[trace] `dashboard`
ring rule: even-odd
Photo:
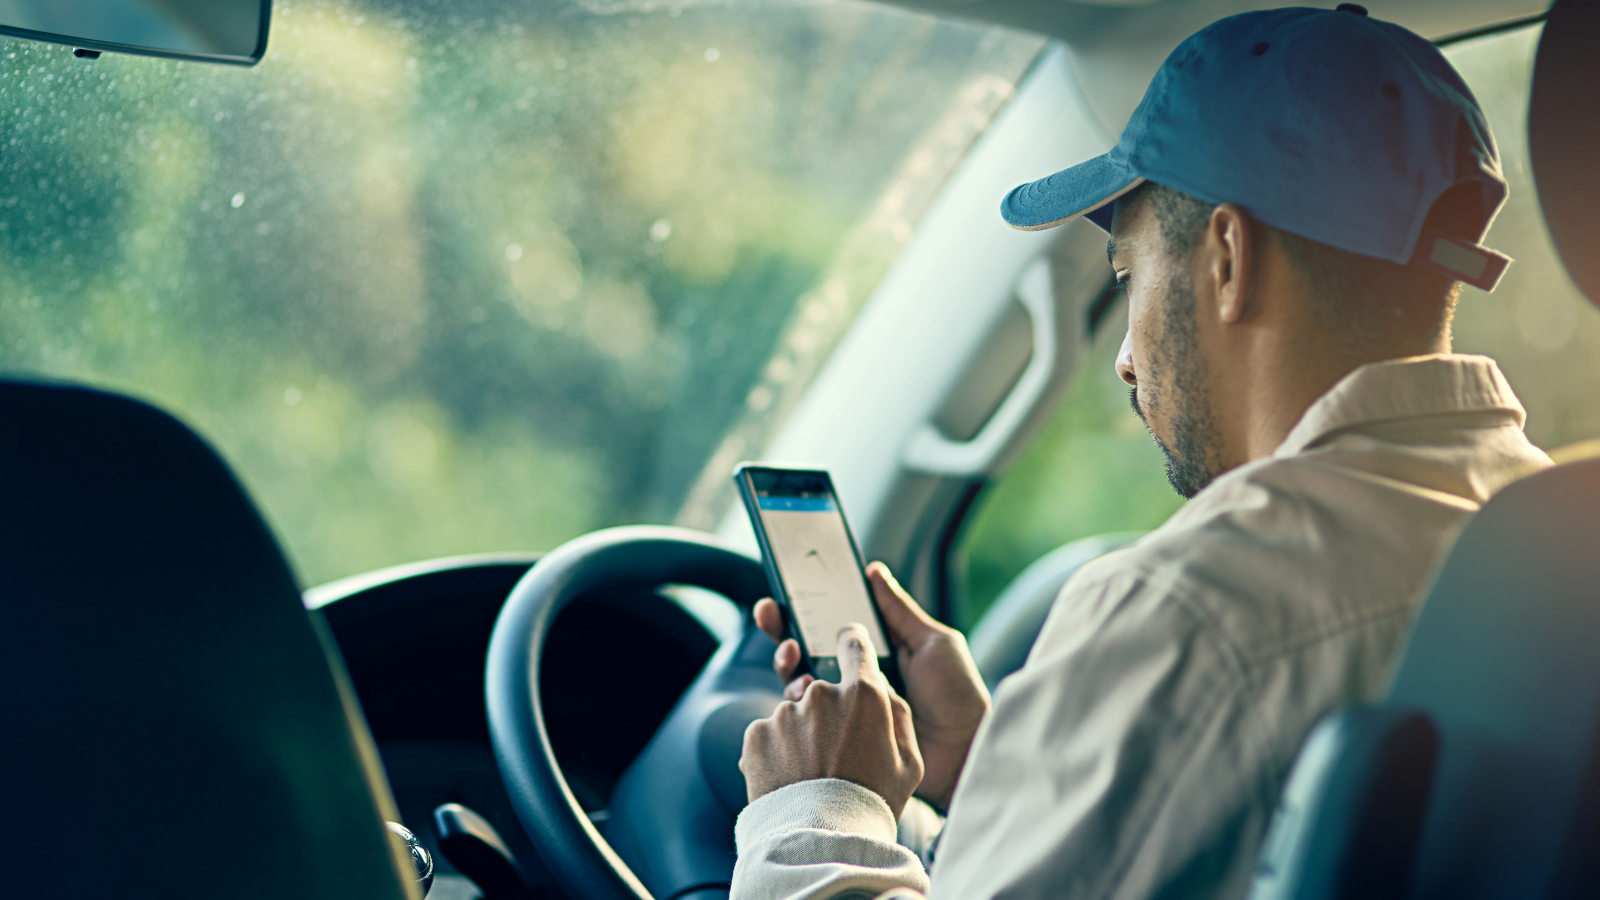
[[[442,877],[455,871],[439,853],[431,812],[442,803],[461,803],[480,813],[496,827],[529,873],[553,897],[560,893],[539,863],[504,790],[492,750],[484,698],[484,665],[498,611],[517,582],[537,561],[537,554],[496,554],[400,567],[308,592],[308,603],[320,611],[339,649],[382,759],[403,821],[434,854]],[[666,592],[632,591],[582,597],[563,611],[552,629],[542,669],[547,729],[559,764],[576,798],[596,824],[605,821],[612,788],[716,649],[720,640],[706,621]]]

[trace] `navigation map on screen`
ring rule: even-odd
[[[865,626],[880,656],[888,653],[889,645],[882,633],[844,521],[833,498],[823,496],[759,496],[757,502],[770,547],[787,592],[794,617],[810,654],[815,657],[837,657],[837,632],[845,625],[855,621]]]

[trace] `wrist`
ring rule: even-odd
[[[920,792],[914,795],[941,817],[948,818],[949,812],[949,798],[954,795],[952,791],[942,796],[937,797],[926,794]]]
[[[920,787],[915,795],[924,802],[931,806],[942,815],[948,815],[948,811],[959,777],[959,771],[956,776],[950,779],[946,784],[931,786],[927,789]]]
[[[972,743],[971,739],[952,743],[938,748],[931,753],[925,745],[923,752],[925,762],[937,759],[939,764],[927,766],[928,777],[918,786],[916,796],[943,812],[948,809],[970,753]]]

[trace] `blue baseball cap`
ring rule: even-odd
[[[1505,200],[1507,189],[1492,133],[1469,87],[1433,44],[1403,27],[1371,18],[1355,3],[1334,9],[1290,8],[1245,13],[1220,20],[1185,40],[1162,64],[1116,146],[1108,153],[1012,191],[1001,204],[1002,217],[1015,228],[1038,231],[1084,216],[1109,233],[1114,200],[1150,180],[1211,203],[1235,203],[1266,225],[1350,252],[1423,267],[1491,291],[1511,259],[1476,243],[1482,236],[1453,235],[1426,226],[1429,212],[1446,191],[1467,191],[1484,214],[1484,231]]]

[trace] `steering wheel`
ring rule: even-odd
[[[662,526],[626,526],[598,531],[570,541],[543,557],[514,587],[494,626],[486,665],[486,700],[493,748],[515,812],[546,866],[568,895],[593,900],[692,900],[726,898],[734,862],[733,822],[747,800],[743,778],[737,767],[747,723],[768,715],[781,699],[782,687],[771,667],[773,642],[753,624],[752,604],[770,591],[760,561],[705,533]],[[552,624],[566,604],[590,592],[657,587],[669,583],[710,589],[736,602],[743,612],[740,636],[719,648],[615,787],[603,835],[580,806],[558,766],[546,731],[541,693],[541,663]]]

